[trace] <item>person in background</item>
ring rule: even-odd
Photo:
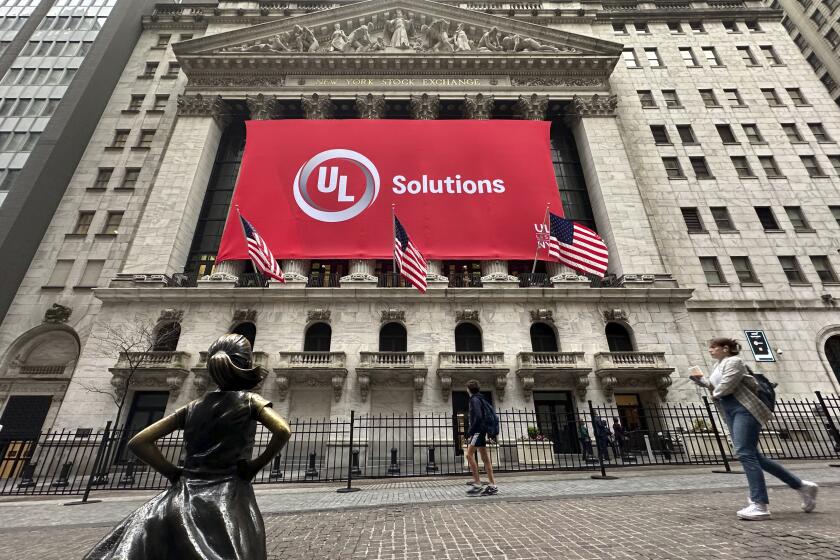
[[[607,461],[609,460],[608,450],[610,439],[610,431],[606,421],[598,416],[595,423],[595,432],[596,442],[600,459]]]
[[[770,518],[769,501],[764,473],[768,472],[799,492],[802,500],[801,509],[807,513],[815,510],[818,487],[815,483],[802,480],[779,464],[765,457],[758,449],[759,435],[762,428],[771,418],[772,412],[758,396],[759,385],[737,353],[742,349],[733,338],[715,338],[709,344],[708,353],[718,363],[708,380],[698,368],[693,368],[690,380],[711,390],[713,398],[721,408],[730,431],[736,454],[744,469],[750,490],[749,505],[736,513],[738,517],[745,520],[762,520]]]
[[[591,439],[587,428],[585,422],[580,422],[578,426],[578,436],[581,446],[582,458],[583,462],[588,462],[592,456]]]
[[[614,417],[613,422],[612,429],[615,443],[618,451],[617,456],[623,457],[626,453],[626,432],[624,428],[621,424],[618,417]]]
[[[469,380],[466,385],[470,394],[469,407],[469,425],[466,436],[468,442],[466,451],[468,463],[473,477],[472,486],[467,492],[467,496],[490,496],[499,493],[495,481],[492,463],[486,445],[488,437],[492,438],[498,435],[498,430],[494,434],[492,425],[498,426],[495,413],[491,405],[480,393],[480,383],[476,380]],[[486,487],[481,484],[476,457],[476,450],[480,452],[489,483]]]

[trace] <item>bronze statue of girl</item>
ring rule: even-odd
[[[229,334],[220,338],[209,347],[207,364],[210,376],[218,386],[218,390],[190,403],[145,429],[129,441],[129,447],[136,456],[169,479],[171,486],[124,519],[85,556],[85,560],[159,560],[163,559],[202,560],[223,558],[227,560],[264,560],[266,556],[265,528],[250,481],[283,447],[292,435],[287,422],[271,409],[271,403],[256,393],[249,392],[264,378],[265,371],[253,365],[250,343],[241,335]],[[183,428],[185,459],[184,468],[171,464],[154,443],[157,439]],[[257,421],[273,432],[265,451],[251,460]]]

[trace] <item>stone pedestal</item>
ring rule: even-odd
[[[514,288],[519,286],[519,279],[508,274],[508,265],[507,261],[499,260],[481,261],[482,284],[495,288]]]
[[[373,274],[375,265],[375,261],[358,259],[354,259],[349,262],[350,271],[349,275],[342,277],[340,281],[342,288],[366,288],[370,287],[375,288],[378,284],[378,278]]]

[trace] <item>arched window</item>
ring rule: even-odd
[[[825,344],[825,353],[834,374],[838,381],[840,383],[840,334],[829,337]]]
[[[470,323],[462,323],[456,326],[455,333],[455,348],[457,352],[482,352],[483,350],[481,331],[474,325]]]
[[[407,335],[405,327],[401,324],[392,322],[386,324],[381,328],[379,336],[379,352],[407,352]]]
[[[534,323],[531,327],[530,332],[532,348],[532,352],[558,352],[558,346],[556,337],[553,329],[548,325],[544,323]]]
[[[170,322],[158,326],[156,330],[152,348],[155,351],[175,351],[181,334],[181,327],[179,323],[175,322]]]
[[[304,351],[311,351],[326,352],[330,351],[331,333],[331,327],[325,323],[315,323],[308,328],[305,335],[304,347]]]
[[[631,337],[627,329],[623,326],[617,323],[608,323],[605,328],[605,332],[608,344],[609,351],[614,352],[633,351],[634,349]]]
[[[233,334],[239,334],[243,336],[250,342],[252,349],[254,348],[255,339],[256,335],[256,328],[255,324],[249,321],[247,321],[238,324],[232,331]]]

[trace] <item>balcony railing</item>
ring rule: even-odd
[[[450,288],[478,288],[482,287],[481,277],[480,273],[455,273],[448,276]]]
[[[381,368],[385,369],[398,368],[405,368],[424,367],[424,352],[360,352],[360,368]]]
[[[44,365],[26,366],[20,366],[19,373],[21,375],[44,376],[59,376],[64,374],[65,369],[65,365]]]
[[[605,369],[649,369],[654,368],[659,369],[668,367],[663,352],[604,352],[595,354],[596,370]]]
[[[280,352],[280,358],[278,369],[341,369],[345,368],[346,356],[345,352]]]
[[[522,352],[517,355],[518,369],[546,369],[569,368],[584,367],[584,352]]]
[[[545,273],[522,273],[518,275],[519,282],[520,282],[519,286],[524,288],[531,287],[552,287],[551,278],[549,274]]]
[[[139,368],[156,369],[176,369],[185,367],[186,360],[189,354],[187,352],[175,351],[152,351],[148,352],[121,352],[116,367],[118,369],[127,369],[135,365]]]
[[[320,288],[335,288],[340,287],[340,282],[341,274],[318,274],[310,274],[308,278],[307,287]]]
[[[410,287],[402,275],[398,273],[388,272],[390,273],[382,273],[378,275],[378,287],[392,288],[393,287]]]
[[[497,367],[504,366],[504,352],[439,352],[440,368],[456,368],[463,369],[487,367]]]

